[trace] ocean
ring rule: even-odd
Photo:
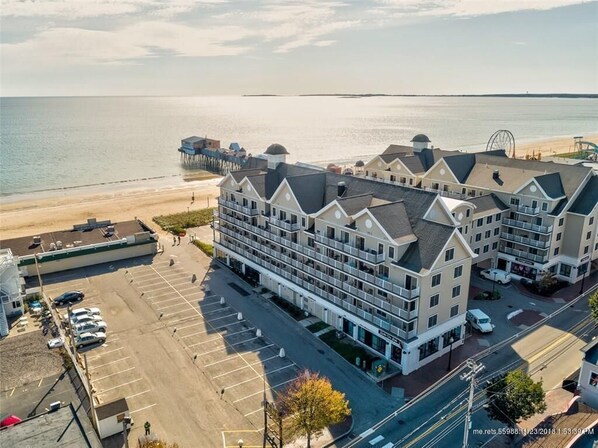
[[[381,152],[390,144],[407,144],[415,134],[426,133],[434,146],[445,149],[484,150],[490,135],[499,129],[509,129],[518,143],[553,137],[598,133],[598,99],[454,97],[250,97],[228,96],[223,97],[90,97],[0,98],[0,194],[4,196],[18,194],[160,179],[167,183],[181,178],[187,171],[180,163],[178,149],[182,138],[196,135],[219,139],[224,148],[235,141],[254,154],[262,153],[273,142],[282,143],[290,153],[288,161],[319,162],[357,160]]]

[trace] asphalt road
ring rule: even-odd
[[[577,369],[580,363],[563,362],[563,357],[578,356],[579,348],[592,339],[597,333],[595,324],[589,318],[588,303],[586,297],[549,320],[543,325],[516,341],[490,352],[479,360],[486,368],[479,374],[469,442],[469,446],[481,446],[491,438],[491,430],[503,427],[500,423],[490,420],[483,407],[484,397],[483,386],[486,380],[499,373],[519,367],[531,374],[537,380],[541,375],[546,389],[559,383],[564,377],[562,367],[569,365],[569,373]],[[459,378],[459,371],[454,371],[431,393],[403,407],[385,422],[376,425],[352,441],[348,440],[338,445],[349,447],[429,447],[462,446],[464,432],[464,415],[466,408],[468,383]],[[559,373],[551,375],[552,370]]]

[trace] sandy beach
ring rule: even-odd
[[[29,194],[2,198],[0,209],[0,239],[31,235],[45,231],[62,230],[71,228],[73,224],[85,222],[86,218],[109,219],[116,222],[132,219],[138,217],[149,224],[154,216],[202,208],[215,205],[219,191],[217,186],[220,177],[206,180],[186,182],[172,180],[121,187],[108,185],[97,188],[65,190],[48,194]],[[518,157],[523,157],[541,152],[544,157],[560,153],[572,152],[574,148],[573,136],[522,143],[517,145],[516,152]],[[598,142],[598,134],[583,137],[587,141]],[[195,201],[190,201],[194,193]]]

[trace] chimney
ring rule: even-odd
[[[493,179],[499,179],[500,175],[498,168],[497,170],[496,168],[493,172]]]
[[[342,197],[344,194],[346,190],[346,186],[345,182],[338,182],[337,187],[337,195],[338,197]]]

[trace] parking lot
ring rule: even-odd
[[[67,290],[80,289],[85,292],[85,299],[74,307],[99,307],[107,327],[107,340],[103,345],[87,347],[78,352],[86,357],[97,401],[104,403],[125,396],[135,422],[130,440],[143,432],[143,422],[149,421],[157,434],[184,447],[198,446],[200,440],[204,446],[238,446],[237,441],[243,438],[246,447],[261,445],[263,421],[262,404],[264,388],[269,399],[296,378],[300,369],[290,358],[280,356],[280,347],[270,341],[266,334],[260,336],[257,328],[227,303],[221,304],[221,297],[202,289],[202,278],[195,278],[179,264],[170,265],[170,259],[164,257],[148,262],[88,268],[45,276],[45,294],[54,297]],[[60,314],[66,313],[66,308],[60,308]]]

